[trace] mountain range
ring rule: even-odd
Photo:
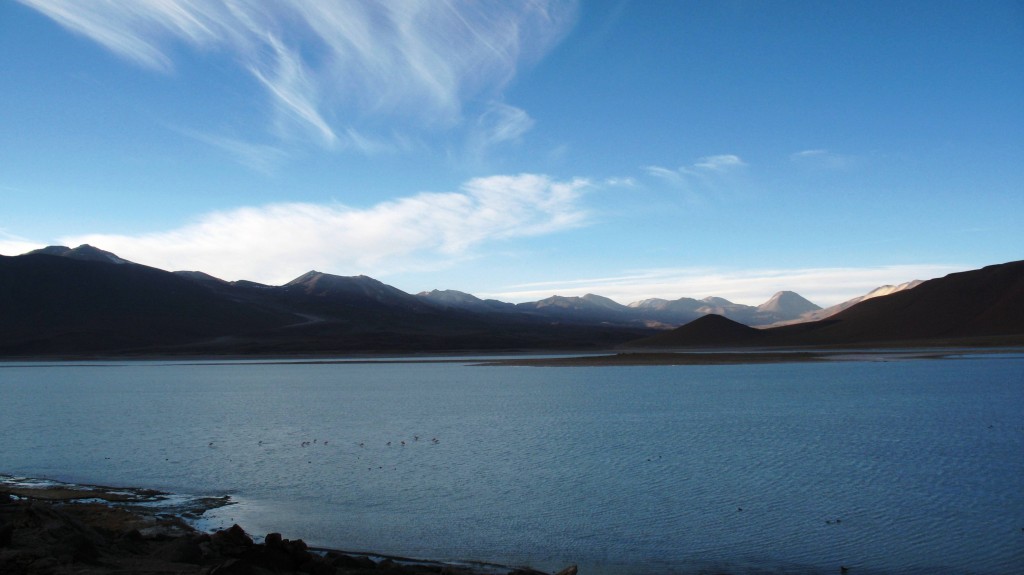
[[[109,355],[284,355],[305,354],[608,349],[631,342],[656,347],[703,345],[837,345],[867,341],[1015,335],[1024,332],[1020,315],[1023,270],[1020,261],[999,266],[997,289],[971,285],[969,278],[990,268],[967,273],[967,279],[956,277],[884,287],[856,299],[824,310],[793,292],[781,291],[760,306],[747,306],[719,298],[650,299],[625,305],[595,294],[578,297],[553,296],[543,300],[516,304],[479,298],[456,290],[436,290],[413,295],[366,276],[347,277],[311,271],[279,287],[244,280],[228,282],[199,271],[170,272],[134,263],[85,244],[76,248],[53,246],[18,256],[0,256],[0,356]],[[934,281],[959,286],[935,292]]]

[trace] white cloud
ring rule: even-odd
[[[651,165],[643,168],[648,174],[661,179],[675,186],[682,186],[685,182],[682,172],[658,166]]]
[[[709,296],[723,297],[735,303],[757,305],[766,301],[777,291],[792,290],[824,308],[861,295],[883,285],[893,285],[916,279],[930,279],[967,268],[963,266],[943,265],[915,265],[909,264],[871,267],[731,270],[711,268],[680,268],[645,270],[618,276],[517,285],[497,292],[476,295],[516,302],[538,300],[552,295],[575,296],[596,293],[625,304],[650,298],[677,299],[683,297],[701,298]]]
[[[200,270],[225,279],[246,279],[280,285],[311,269],[345,275],[361,273],[378,276],[403,270],[439,268],[474,255],[474,250],[488,242],[526,236],[545,235],[585,224],[586,212],[578,205],[581,194],[590,184],[586,180],[555,181],[544,175],[523,174],[514,176],[496,176],[470,180],[457,192],[419,194],[361,209],[338,205],[283,203],[206,214],[179,229],[136,236],[95,234],[61,238],[61,242],[68,245],[91,244],[136,262],[171,270]]]
[[[814,168],[834,170],[844,169],[850,167],[854,161],[853,157],[835,153],[822,149],[808,149],[790,154],[789,158],[795,164]]]
[[[277,112],[277,126],[285,136],[297,130],[327,146],[362,147],[346,135],[355,118],[397,116],[423,126],[451,126],[461,121],[463,104],[472,99],[494,100],[515,76],[519,67],[539,59],[565,35],[576,19],[574,0],[537,0],[529,2],[479,2],[472,0],[437,2],[312,1],[300,0],[254,1],[174,0],[89,1],[67,0],[19,0],[67,28],[93,40],[119,56],[147,68],[167,73],[176,66],[172,48],[177,44],[228,53],[264,87]],[[510,117],[492,137],[510,138],[527,126],[522,117]]]
[[[693,165],[696,168],[718,172],[722,172],[746,166],[746,165],[738,156],[730,154],[716,155],[701,158]]]

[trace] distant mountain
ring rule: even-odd
[[[754,337],[751,332],[735,329],[725,331],[720,323],[694,322],[671,331],[627,344],[633,347],[661,348],[715,346],[799,346],[872,345],[913,345],[1024,343],[1024,260],[949,275],[921,283],[912,289],[896,290],[888,295],[865,299],[826,319],[760,330],[760,335]]]
[[[465,292],[453,290],[435,290],[428,292],[421,292],[415,295],[437,306],[484,313],[507,311],[514,311],[516,305],[491,299],[483,300]]]
[[[666,326],[681,325],[692,321],[706,314],[699,311],[706,303],[696,299],[686,297],[675,300],[668,300],[657,298],[648,299],[629,304],[630,308],[636,309],[638,315],[652,322],[656,322]]]
[[[363,275],[351,277],[333,275],[315,271],[311,271],[294,279],[280,288],[284,292],[334,300],[343,299],[348,303],[358,302],[364,305],[371,303],[379,305],[403,308],[418,311],[425,311],[429,307],[419,298],[372,278]]]
[[[118,264],[125,264],[130,262],[121,258],[110,252],[104,251],[87,244],[84,244],[72,249],[66,246],[50,246],[29,252],[29,254],[36,254],[60,256],[83,261],[93,261]]]
[[[707,297],[700,300],[689,298],[681,298],[677,300],[651,299],[633,303],[629,306],[639,318],[669,326],[676,326],[685,324],[705,315],[719,315],[747,325],[759,325],[795,319],[802,314],[820,308],[794,292],[782,291],[775,294],[767,301],[758,306],[752,306],[734,303],[722,297]]]
[[[555,295],[539,301],[516,304],[516,311],[542,315],[566,321],[623,324],[639,323],[639,319],[633,314],[631,309],[608,298],[592,294],[581,296],[564,297]]]
[[[773,315],[785,317],[799,316],[806,313],[812,313],[821,309],[819,305],[814,304],[793,291],[781,291],[776,293],[766,302],[756,307],[758,314]]]
[[[801,313],[794,319],[778,321],[771,324],[758,327],[778,327],[786,325],[816,321],[830,317],[861,302],[866,300],[891,294],[913,288],[921,284],[923,280],[914,280],[896,285],[887,285],[879,287],[866,294],[823,309],[819,308]]]

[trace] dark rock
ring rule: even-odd
[[[280,546],[282,542],[282,537],[280,533],[268,533],[265,538],[264,544],[268,547],[273,547]]]
[[[314,556],[313,554],[308,551],[308,547],[303,540],[299,539],[290,541],[286,540],[282,541],[282,546],[291,558],[294,564],[300,565],[306,562]]]
[[[577,575],[578,571],[578,567],[575,565],[571,565],[554,574],[557,575]]]
[[[11,544],[13,536],[14,529],[12,525],[8,523],[0,524],[0,548],[6,547]]]
[[[258,567],[247,560],[241,559],[229,559],[213,568],[209,573],[211,575],[262,575],[274,572]]]
[[[337,553],[329,553],[327,557],[335,567],[348,570],[371,570],[376,569],[377,565],[372,559],[364,556],[353,556]]]
[[[166,543],[159,547],[151,556],[167,561],[178,563],[201,564],[203,560],[203,552],[197,540],[185,537],[182,537]]]
[[[236,524],[229,529],[218,531],[212,535],[210,540],[211,546],[222,554],[229,557],[238,557],[248,549],[253,546],[253,541],[244,531],[241,527]]]
[[[336,575],[337,569],[329,563],[318,557],[314,557],[299,566],[298,571],[302,573],[307,573],[313,575]]]
[[[377,564],[377,571],[389,574],[398,575],[404,575],[410,572],[404,566],[390,559],[385,559]]]

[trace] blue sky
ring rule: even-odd
[[[593,292],[627,303],[639,299],[718,296],[758,304],[778,290],[791,289],[825,306],[888,284],[1021,259],[1024,249],[1024,2],[589,1],[585,2],[358,2],[147,0],[128,2],[18,0],[0,5],[0,254],[13,255],[44,245],[90,243],[131,260],[165,269],[198,269],[220,277],[281,284],[311,269],[342,275],[366,274],[409,292],[450,288],[513,302]]]

